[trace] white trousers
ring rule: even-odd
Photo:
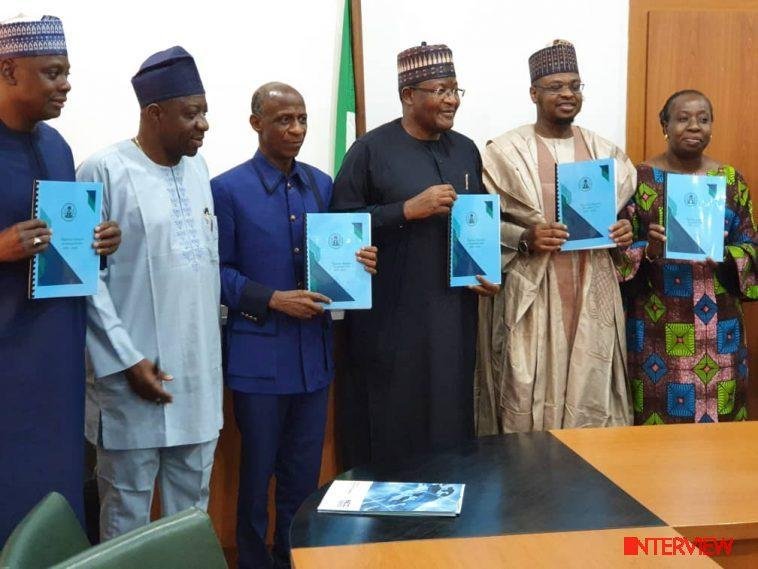
[[[97,445],[97,475],[100,504],[100,539],[104,541],[148,524],[155,485],[157,479],[160,492],[162,516],[169,516],[194,506],[207,511],[209,495],[209,484],[217,438],[203,443],[171,447],[125,450],[108,450]]]

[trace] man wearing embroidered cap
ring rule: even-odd
[[[381,270],[374,281],[372,310],[350,312],[347,316],[349,366],[339,408],[345,466],[370,461],[385,461],[458,443],[473,436],[473,378],[478,295],[493,294],[499,287],[484,280],[472,290],[449,287],[447,275],[448,241],[448,214],[458,193],[483,193],[480,156],[474,142],[451,129],[464,91],[458,87],[451,51],[447,46],[423,44],[398,54],[398,89],[403,111],[402,117],[368,132],[351,147],[336,178],[331,208],[336,211],[370,211]]]
[[[555,163],[580,161],[611,157],[617,159],[617,206],[622,207],[634,191],[635,171],[631,162],[617,146],[589,131],[571,124],[582,107],[582,86],[574,45],[558,39],[550,46],[536,52],[528,59],[531,78],[530,96],[538,111],[536,124],[523,126],[489,141],[483,157],[485,185],[490,192],[500,194],[504,220],[501,224],[502,265],[505,276],[503,289],[493,300],[481,302],[477,378],[477,425],[479,434],[630,424],[631,415],[625,369],[624,316],[614,263],[621,260],[615,248],[563,253],[559,249],[568,236],[565,226],[555,221]],[[631,245],[631,226],[625,220],[611,226],[611,236],[619,248]]]
[[[4,541],[18,521],[49,492],[58,491],[65,496],[81,520],[82,516],[83,460],[85,302],[83,297],[27,300],[29,257],[47,253],[51,232],[43,221],[29,218],[34,179],[69,181],[75,180],[72,152],[59,133],[43,122],[60,115],[71,87],[68,81],[69,63],[61,20],[53,16],[34,18],[21,16],[0,23],[0,240],[0,384],[4,386],[0,407],[0,544]],[[95,250],[102,255],[111,254],[119,244],[119,230],[116,224],[105,222],[94,228]]]
[[[97,475],[101,504],[100,533],[104,540],[148,523],[154,484],[158,477],[163,516],[194,506],[206,508],[215,446],[222,423],[217,227],[206,164],[197,153],[207,129],[205,93],[195,62],[189,53],[179,46],[151,55],[131,80],[141,109],[138,135],[102,150],[85,161],[76,172],[79,180],[104,182],[104,211],[122,224],[126,238],[101,275],[99,293],[90,300],[87,342],[96,377],[87,390],[87,437],[97,448]]]

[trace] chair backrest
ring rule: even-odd
[[[54,566],[54,569],[147,569],[151,568],[170,569],[227,569],[223,551],[213,529],[209,518],[206,513],[196,508],[191,508],[173,516],[162,519],[91,548]]]
[[[0,554],[0,569],[38,569],[47,568],[80,552],[89,548],[90,544],[76,516],[64,497],[56,491],[49,494],[29,512],[17,526],[7,540]]]

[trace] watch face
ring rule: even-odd
[[[527,253],[528,251],[528,246],[527,241],[523,240],[518,243],[518,251],[522,253]]]

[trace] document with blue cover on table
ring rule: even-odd
[[[616,189],[617,185],[615,159],[608,159],[556,164],[556,220],[568,227],[569,238],[561,247],[561,251],[569,251],[616,247],[615,243],[610,237],[610,228],[617,220]]]
[[[30,299],[82,296],[93,295],[97,292],[100,260],[92,246],[95,227],[100,223],[103,186],[100,182],[77,182],[37,180],[34,189],[32,216],[45,222],[52,231],[52,238],[47,249],[31,258],[28,295]]]
[[[452,288],[480,284],[476,278],[478,274],[495,284],[501,284],[500,217],[500,199],[498,195],[484,194],[459,194],[453,204],[450,215],[449,254],[449,283]]]
[[[726,180],[724,176],[710,176],[667,173],[665,190],[666,200],[665,229],[666,238],[665,245],[665,258],[701,261],[709,258],[717,262],[723,262],[725,205],[726,193]]]
[[[452,483],[359,481],[351,480],[334,480],[316,510],[321,513],[332,513],[376,515],[425,516],[447,516],[452,517],[460,514],[466,484]]]
[[[331,310],[370,309],[372,305],[371,275],[357,259],[356,254],[362,247],[371,245],[371,219],[369,213],[307,213],[306,218],[306,270],[307,290],[328,296],[332,302],[323,308]]]

